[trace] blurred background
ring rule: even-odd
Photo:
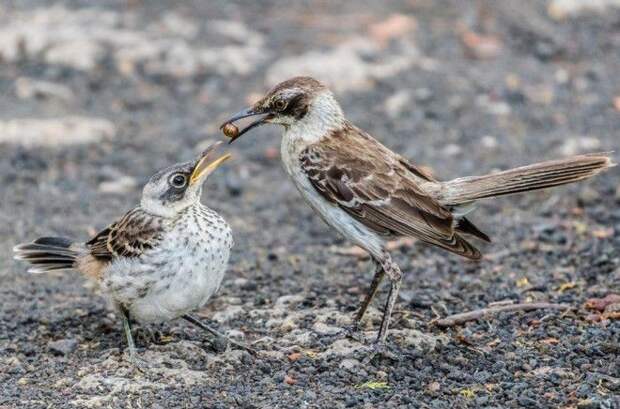
[[[97,336],[71,324],[76,310],[97,320],[107,316],[102,299],[92,296],[75,275],[32,277],[10,259],[13,244],[50,233],[84,240],[138,203],[143,183],[159,168],[190,158],[221,135],[217,127],[226,117],[253,102],[271,86],[294,75],[311,75],[331,85],[350,120],[414,162],[431,167],[438,178],[446,179],[584,152],[618,150],[620,119],[620,10],[618,0],[493,0],[312,1],[59,1],[5,0],[0,3],[0,289],[0,328],[44,349],[51,333],[36,331],[48,319],[80,341]],[[486,248],[487,259],[477,266],[434,250],[405,243],[397,256],[407,277],[401,296],[402,308],[417,308],[420,299],[445,305],[448,312],[506,298],[523,299],[517,282],[548,289],[537,297],[579,303],[590,295],[619,285],[620,188],[616,169],[589,182],[548,192],[493,201],[479,209],[471,219],[497,240]],[[302,204],[279,164],[279,128],[263,127],[232,145],[234,159],[210,179],[202,200],[231,222],[237,244],[221,297],[209,314],[227,307],[233,297],[243,305],[267,305],[279,296],[296,293],[337,299],[337,310],[349,314],[369,280],[366,263]],[[571,282],[578,288],[568,295],[552,289]],[[25,352],[0,336],[4,351]],[[245,317],[233,316],[226,326],[243,327]],[[108,347],[117,346],[116,333],[105,336]],[[422,308],[423,317],[432,318],[430,310]],[[97,347],[87,356],[97,360]]]

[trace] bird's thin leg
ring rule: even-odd
[[[196,318],[188,314],[184,314],[182,318],[194,325],[208,332],[214,336],[226,340],[230,344],[246,351],[254,355],[257,354],[255,350],[242,343],[240,343],[230,339],[230,338]]]
[[[398,293],[401,285],[402,279],[402,275],[399,274],[397,278],[390,277],[391,281],[390,285],[391,285],[382,320],[379,332],[378,333],[376,341],[379,344],[384,344],[386,340],[387,336],[392,313],[395,304],[398,297]]]
[[[355,316],[353,325],[354,329],[358,329],[368,307],[372,301],[383,278],[385,274],[385,272],[382,265],[373,258],[372,261],[374,265],[375,273],[372,282],[360,307],[358,311]]]
[[[137,352],[136,346],[132,335],[129,318],[129,314],[126,308],[119,306],[119,309],[121,314],[123,326],[124,331],[128,346],[129,356],[129,360],[134,366],[140,370],[143,370],[147,366],[145,362],[138,357]]]
[[[381,262],[384,271],[388,276],[390,280],[390,289],[386,303],[379,332],[378,333],[372,352],[364,359],[364,363],[368,363],[377,354],[389,355],[385,349],[385,343],[387,336],[392,312],[397,299],[402,280],[402,273],[397,264],[392,261],[389,254],[385,253],[383,260]]]

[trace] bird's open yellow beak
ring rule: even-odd
[[[190,185],[193,185],[202,181],[211,173],[216,169],[224,162],[232,156],[230,154],[226,154],[215,159],[212,159],[212,154],[215,149],[221,144],[217,143],[212,145],[208,148],[202,153],[201,157],[196,164],[190,177]]]

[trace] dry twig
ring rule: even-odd
[[[469,321],[478,320],[488,316],[503,312],[524,311],[528,311],[540,309],[555,309],[566,310],[571,308],[570,306],[562,304],[548,303],[541,302],[539,303],[528,303],[504,305],[499,305],[480,309],[464,313],[455,314],[442,319],[438,319],[432,322],[436,325],[442,327],[447,327],[461,324]]]

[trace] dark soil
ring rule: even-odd
[[[80,70],[31,56],[0,62],[0,120],[81,116],[107,119],[116,127],[115,136],[91,144],[39,145],[0,142],[0,408],[78,407],[341,408],[450,408],[457,407],[620,408],[620,320],[606,319],[583,306],[586,300],[620,292],[620,187],[617,167],[591,181],[550,191],[482,203],[470,219],[493,238],[481,263],[473,263],[430,247],[406,244],[392,253],[406,275],[388,339],[393,358],[379,357],[363,365],[364,351],[340,331],[354,313],[371,278],[368,261],[342,252],[351,245],[334,233],[301,201],[279,164],[279,128],[263,127],[230,147],[235,159],[211,177],[202,200],[231,222],[236,242],[226,279],[218,295],[200,315],[261,351],[257,358],[240,351],[219,352],[206,335],[180,321],[143,329],[138,338],[142,356],[158,366],[142,374],[127,364],[120,321],[78,274],[30,275],[10,258],[12,245],[44,235],[60,235],[84,240],[138,203],[143,182],[157,169],[190,158],[206,141],[222,138],[216,129],[223,119],[247,105],[253,94],[265,92],[268,69],[282,58],[314,50],[327,52],[355,36],[372,39],[372,26],[400,13],[415,18],[416,25],[404,34],[408,43],[393,39],[361,59],[373,65],[413,48],[419,53],[413,66],[388,75],[369,75],[366,87],[343,89],[337,95],[350,119],[417,164],[429,165],[440,179],[483,173],[578,152],[618,150],[620,138],[620,11],[612,8],[555,22],[541,2],[412,1],[364,2],[195,2],[99,1],[96,6],[121,16],[138,31],[159,30],[152,23],[173,12],[197,23],[198,31],[187,41],[191,48],[234,45],[245,40],[218,36],[209,30],[210,20],[238,21],[263,36],[262,57],[250,62],[246,74],[200,70],[187,74],[154,73],[146,64],[127,76],[113,62],[109,44],[95,67]],[[550,310],[504,314],[449,328],[433,326],[433,319],[501,302],[549,301],[573,306],[569,312]],[[48,98],[17,98],[14,86],[20,76],[65,85],[74,93],[69,102]],[[25,25],[36,24],[29,13],[51,7],[47,2],[28,1],[0,4],[0,26],[21,15]],[[463,29],[498,42],[499,50],[488,58],[476,58],[461,42]],[[368,345],[379,323],[385,287],[367,320]],[[110,193],[100,184],[133,177],[136,185]],[[61,1],[69,12],[93,8],[91,1]],[[404,91],[411,95],[399,110],[385,101]]]

